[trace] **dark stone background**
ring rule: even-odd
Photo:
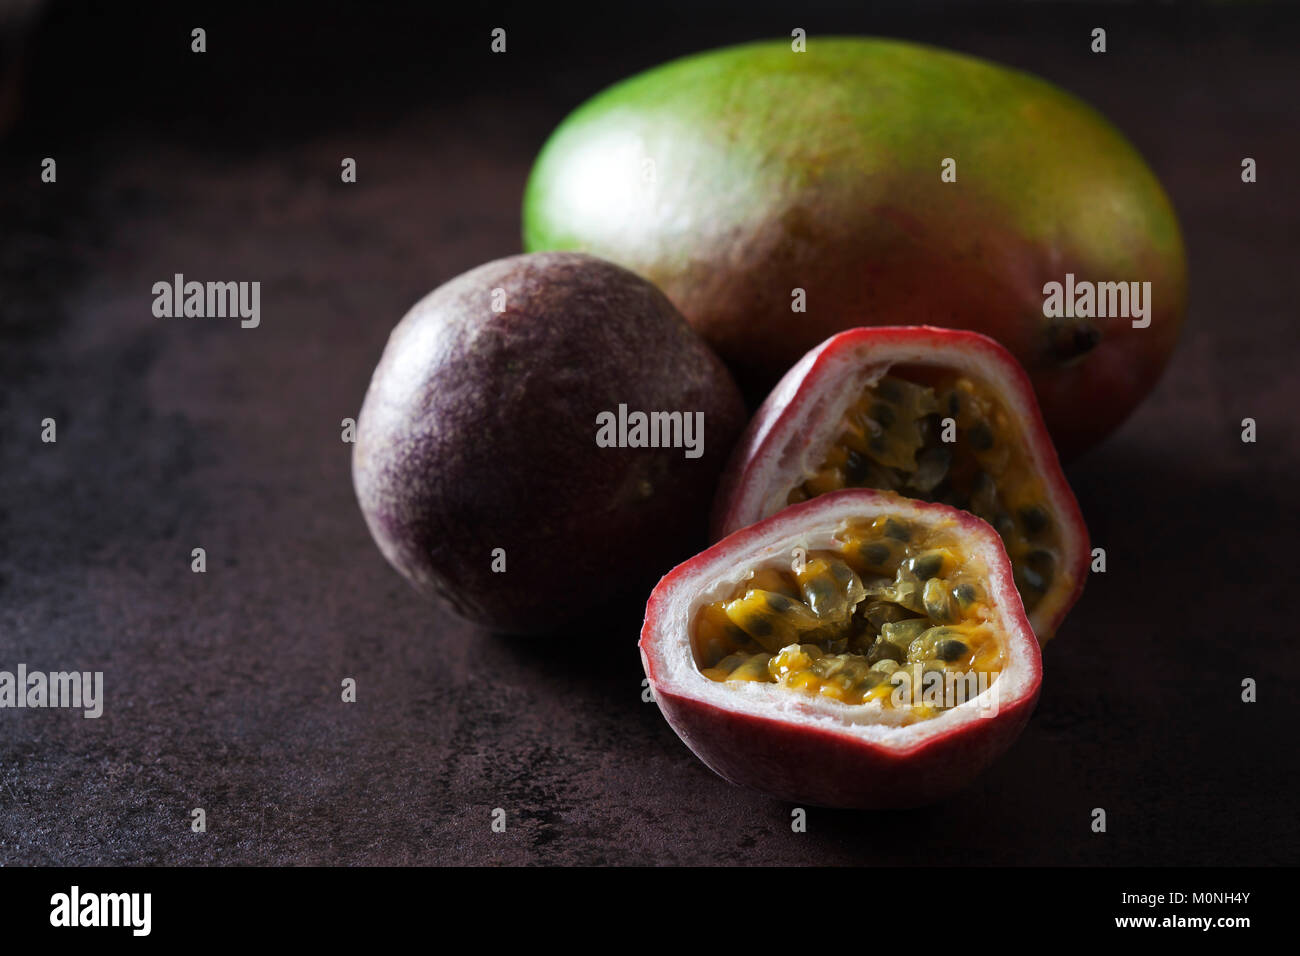
[[[1297,362],[1296,33],[1291,9],[1231,4],[1202,8],[888,5],[869,14],[858,4],[709,10],[677,1],[570,13],[524,6],[458,12],[347,3],[273,13],[260,4],[136,5],[111,17],[78,3],[55,3],[30,40],[21,115],[0,146],[0,668],[104,670],[108,705],[99,721],[60,711],[0,711],[0,864],[775,863],[1251,864],[1296,862],[1296,580]],[[526,641],[476,632],[419,599],[380,558],[355,507],[339,420],[355,414],[389,329],[421,294],[470,266],[518,250],[520,192],[534,151],[567,110],[612,80],[680,53],[789,31],[794,24],[818,32],[872,32],[932,41],[1035,71],[1092,101],[1134,139],[1168,186],[1184,223],[1192,271],[1192,310],[1179,353],[1151,398],[1122,430],[1068,469],[1095,539],[1111,562],[1046,651],[1042,702],[1024,737],[970,792],[942,806],[903,813],[812,812],[807,834],[789,832],[789,806],[726,785],[695,760],[641,695],[635,615],[602,635]],[[174,274],[262,280],[263,326],[152,318],[150,285]],[[1108,27],[1111,53],[1086,52],[1092,25]],[[507,57],[487,53],[493,25],[510,29]],[[187,52],[192,25],[209,29],[209,53]],[[58,185],[38,183],[39,159],[58,158]],[[343,155],[359,159],[360,183],[338,182]],[[358,678],[360,703],[339,703],[342,676]],[[1259,704],[1238,701],[1242,676],[1259,680]],[[1243,155],[1259,160],[1260,183],[1239,182]],[[209,832],[190,833],[189,809],[206,807]],[[1238,422],[1258,418],[1259,443],[1243,445]],[[192,547],[208,549],[208,574],[189,572]],[[1089,832],[1092,807],[1109,811],[1109,833]],[[58,444],[38,441],[43,417],[58,419]],[[489,811],[509,810],[508,833],[490,833]]]

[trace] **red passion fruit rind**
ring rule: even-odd
[[[719,486],[711,521],[714,540],[769,516],[795,501],[843,486],[882,487],[919,500],[937,500],[979,514],[1002,535],[1034,630],[1042,642],[1051,637],[1084,588],[1090,552],[1087,528],[1049,436],[1027,375],[1012,355],[994,340],[975,332],[920,326],[852,329],[829,338],[794,365],[758,409],[734,451]],[[877,422],[881,387],[901,387],[909,393],[882,410],[892,428],[881,429]],[[883,468],[866,444],[858,444],[859,455],[844,442],[883,442],[883,460],[914,469]],[[956,440],[944,445],[933,430],[955,412]],[[913,427],[903,407],[915,414],[929,410],[929,422],[917,417],[918,430],[900,435],[896,431]],[[862,428],[856,439],[849,432],[855,419]],[[929,481],[917,481],[931,464]],[[927,387],[918,391],[909,379]]]
[[[911,807],[935,802],[961,789],[1009,747],[1023,729],[1037,701],[1041,680],[1041,654],[1019,598],[1006,552],[997,533],[978,517],[943,505],[913,501],[888,492],[854,489],[825,494],[740,530],[675,568],[661,580],[649,599],[639,646],[644,669],[658,706],[677,735],[709,767],[726,780],[797,804],[859,808]],[[772,659],[772,679],[722,679],[699,660],[694,638],[704,614],[764,575],[791,568],[791,554],[815,555],[844,545],[846,530],[872,523],[909,530],[912,542],[939,542],[959,553],[978,591],[977,625],[990,635],[996,661],[994,679],[976,696],[923,713],[875,699],[851,704],[831,693],[833,677],[819,687],[808,671],[794,676],[804,682],[783,682],[776,661],[788,658],[789,647]],[[919,638],[903,665],[922,669]],[[729,605],[729,613],[759,592],[751,591]],[[884,606],[859,597],[858,616],[862,606]],[[931,661],[923,666],[942,670],[944,664]]]

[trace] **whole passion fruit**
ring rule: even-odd
[[[834,336],[807,354],[785,377],[760,408],[738,444],[719,489],[712,530],[716,539],[798,502],[846,487],[869,487],[965,509],[986,521],[1001,535],[1031,622],[1041,642],[1051,637],[1085,585],[1089,555],[1088,533],[1076,500],[1064,476],[1024,372],[1007,351],[991,339],[973,332],[923,327],[859,328]]]
[[[549,631],[644,590],[706,536],[708,501],[745,418],[741,396],[724,366],[656,288],[621,267],[581,254],[522,255],[487,263],[448,282],[419,302],[395,328],[372,378],[357,425],[352,481],[369,529],[385,558],[421,591],[442,597],[465,618],[495,629],[517,632]]]
[[[1019,736],[1036,702],[1041,680],[1040,650],[1025,615],[1000,538],[986,523],[966,512],[874,491],[846,490],[817,497],[731,535],[665,576],[650,597],[640,643],[642,661],[655,698],[669,724],[704,763],[727,780],[794,802],[833,807],[908,807],[937,801],[965,786]]]
[[[1071,455],[1112,432],[1154,384],[1178,338],[1186,306],[1186,261],[1176,215],[1156,176],[1122,134],[1085,103],[1040,79],[981,60],[921,45],[880,39],[811,37],[801,53],[788,40],[743,45],[684,58],[625,80],[579,107],[552,135],[537,160],[523,204],[526,249],[581,249],[621,263],[658,284],[737,373],[745,390],[763,394],[801,354],[835,332],[862,325],[925,324],[982,331],[1006,345],[1026,367],[1061,453]]]

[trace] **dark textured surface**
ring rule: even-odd
[[[355,415],[389,329],[418,297],[467,267],[518,250],[518,206],[525,173],[546,132],[582,97],[629,70],[723,41],[789,32],[785,14],[686,19],[685,6],[648,21],[514,19],[509,67],[481,55],[484,24],[354,17],[247,26],[248,12],[228,7],[207,60],[183,53],[191,17],[87,28],[65,7],[35,37],[25,118],[0,147],[0,668],[104,670],[107,702],[99,721],[64,711],[0,711],[0,863],[1026,863],[1227,864],[1296,862],[1296,627],[1292,620],[1297,467],[1296,192],[1295,32],[1287,18],[1257,9],[1141,15],[1041,8],[874,18],[847,10],[806,15],[810,31],[879,32],[930,40],[1036,71],[1091,100],[1132,137],[1165,181],[1183,220],[1191,267],[1192,312],[1179,352],[1152,397],[1118,434],[1068,469],[1091,529],[1110,561],[1046,651],[1042,703],[1018,745],[961,798],[931,809],[882,816],[813,810],[806,834],[791,833],[788,806],[729,787],[696,761],[641,696],[635,617],[581,634],[526,642],[475,632],[419,599],[378,555],[354,502],[339,419]],[[173,275],[262,281],[262,324],[153,318],[150,286]],[[1085,35],[1098,18],[1110,27],[1111,54],[1088,56]],[[39,157],[59,157],[58,185],[37,182]],[[1258,159],[1261,182],[1243,186],[1237,169],[1243,155]],[[360,183],[338,183],[340,157],[358,157]],[[358,679],[359,703],[338,702],[342,677]],[[1258,679],[1260,703],[1240,703],[1239,681]],[[1258,444],[1238,440],[1243,416],[1259,420]],[[59,443],[40,443],[39,421],[58,419]],[[208,833],[189,832],[190,808],[206,808]],[[189,551],[207,549],[208,573],[190,573]],[[1108,833],[1090,832],[1092,808],[1108,810]],[[507,832],[490,831],[492,807],[509,811]]]

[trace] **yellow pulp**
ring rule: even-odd
[[[1032,610],[1051,588],[1055,578],[1061,540],[1040,479],[1029,462],[1025,438],[992,389],[965,376],[928,369],[896,370],[868,387],[845,415],[841,432],[818,470],[788,494],[790,504],[847,487],[865,487],[893,490],[907,497],[945,503],[974,513],[992,525],[1002,536],[1026,610]]]
[[[713,681],[769,681],[798,692],[832,698],[851,705],[899,706],[894,693],[902,669],[914,680],[933,671],[954,677],[981,673],[990,684],[1002,667],[1002,648],[995,630],[987,623],[990,611],[979,565],[967,557],[951,530],[924,530],[892,516],[847,523],[835,537],[835,549],[793,554],[788,564],[755,568],[728,598],[699,608],[692,626],[692,646],[698,668]],[[952,704],[918,703],[905,700],[908,720],[933,716]]]

